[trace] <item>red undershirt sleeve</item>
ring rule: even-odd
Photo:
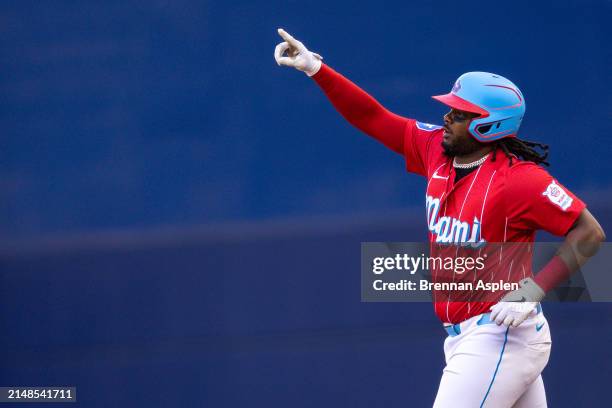
[[[400,154],[404,155],[404,145],[405,129],[409,119],[397,115],[387,110],[375,99],[352,82],[323,63],[321,69],[312,77],[321,88],[333,105],[345,119],[355,127],[379,141],[392,150]]]

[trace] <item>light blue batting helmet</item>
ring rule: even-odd
[[[518,87],[509,80],[499,75],[483,72],[469,72],[460,76],[456,81],[450,93],[443,95],[433,96],[433,98],[453,108],[479,114],[479,116],[471,120],[468,129],[471,135],[481,142],[489,142],[508,137],[516,137],[526,109],[524,97]]]

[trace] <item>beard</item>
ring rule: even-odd
[[[474,139],[471,135],[467,134],[458,140],[450,141],[442,141],[441,144],[442,147],[446,156],[449,157],[461,156],[470,154],[480,149],[484,144]]]

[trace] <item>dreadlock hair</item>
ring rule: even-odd
[[[527,161],[531,161],[537,164],[548,166],[551,164],[546,161],[549,151],[549,147],[548,145],[537,142],[519,139],[515,137],[511,137],[507,138],[502,138],[494,143],[492,162],[496,160],[497,149],[501,149],[505,155],[509,158],[509,165],[512,166],[513,159],[513,155]],[[538,152],[535,148],[542,149],[542,153]]]

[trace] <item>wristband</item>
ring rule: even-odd
[[[572,273],[561,257],[555,255],[546,266],[540,270],[534,278],[534,281],[546,292],[548,292],[563,282],[567,281]]]

